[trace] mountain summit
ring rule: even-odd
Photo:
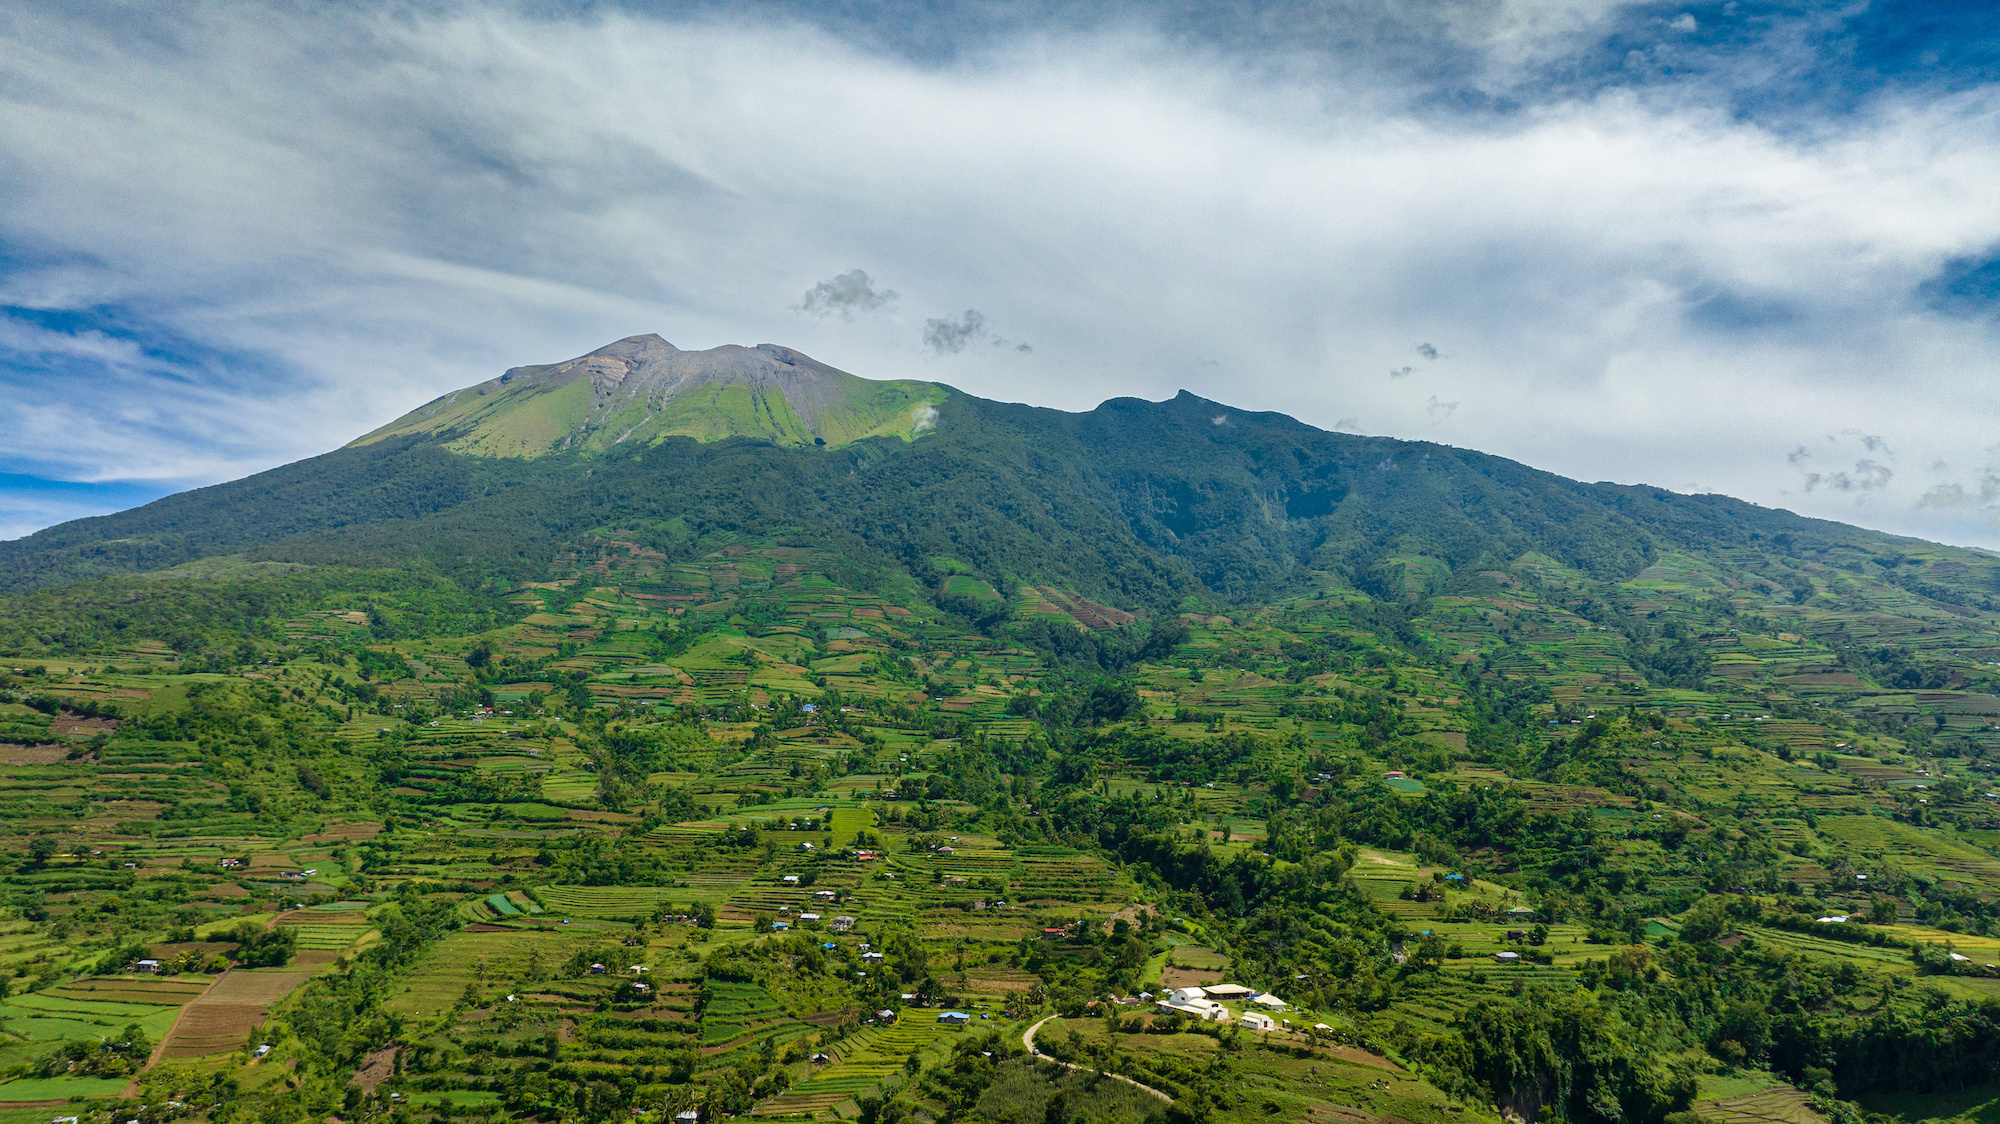
[[[1807,553],[1863,569],[1922,544],[1718,497],[1681,495],[1653,487],[1582,483],[1468,449],[1323,431],[1281,414],[1243,411],[1184,392],[1162,403],[1119,397],[1083,414],[987,400],[930,382],[866,380],[775,344],[684,352],[658,336],[641,334],[556,365],[526,366],[441,398],[328,455],[0,544],[0,589],[53,585],[109,574],[156,571],[224,554],[271,562],[433,568],[484,588],[539,581],[602,534],[678,560],[749,542],[813,543],[841,560],[843,586],[921,588],[968,620],[1003,611],[1013,590],[1058,587],[1119,612],[1170,612],[1185,604],[1256,603],[1302,591],[1347,588],[1400,604],[1482,588],[1521,566],[1554,566],[1582,581],[1626,582],[1670,555],[1699,555],[1727,568],[1739,552]],[[1938,548],[1936,568],[1889,570],[1906,594],[1969,610],[1993,607],[2000,565],[1983,553]],[[1750,579],[1805,595],[1804,578],[1773,569]]]
[[[763,438],[781,446],[842,445],[871,436],[911,437],[922,429],[949,392],[936,384],[911,380],[877,381],[857,377],[780,345],[726,345],[703,351],[684,351],[654,333],[628,337],[566,362],[514,368],[494,379],[447,394],[354,441],[353,448],[400,436],[441,437],[452,452],[489,457],[536,457],[557,451],[602,452],[616,446],[643,447],[677,435],[709,442],[731,436]]]

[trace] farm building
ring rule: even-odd
[[[1270,1015],[1260,1012],[1248,1012],[1241,1016],[1238,1021],[1241,1026],[1254,1031],[1269,1031],[1275,1028],[1275,1021]]]
[[[937,1016],[937,1021],[942,1024],[956,1026],[963,1026],[970,1022],[971,1016],[965,1012],[953,1011],[944,1011]]]
[[[1519,963],[1521,958],[1519,953],[1508,951],[1505,951],[1494,954],[1494,959],[1501,964],[1515,964]]]
[[[1186,1002],[1175,1002],[1168,1000],[1156,1000],[1155,1007],[1161,1011],[1176,1013],[1204,1021],[1227,1021],[1231,1018],[1228,1010],[1212,1000],[1204,999],[1194,999]]]
[[[1285,1010],[1288,1006],[1287,1002],[1276,996],[1268,993],[1253,996],[1251,1002],[1270,1010]]]
[[[1219,983],[1206,985],[1205,992],[1208,997],[1222,1000],[1246,998],[1254,994],[1254,990],[1243,985],[1230,983]]]

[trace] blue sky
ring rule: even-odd
[[[332,449],[445,390],[652,330],[685,347],[779,341],[864,376],[934,378],[979,394],[1081,410],[1114,395],[1169,396],[1179,389],[1323,426],[1478,447],[1572,476],[1706,490],[1927,538],[2000,547],[2000,96],[2000,6],[1988,4],[1494,3],[907,3],[481,5],[15,4],[0,14],[0,538]]]

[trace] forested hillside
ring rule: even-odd
[[[1578,483],[1469,451],[1327,432],[1187,396],[1066,414],[939,391],[923,428],[833,442],[677,435],[519,457],[455,451],[445,424],[0,546],[0,1119],[597,1121],[738,1116],[909,1123],[1558,1121],[1562,1124],[1992,1124],[2000,1104],[2000,630],[1994,557],[1659,489]]]

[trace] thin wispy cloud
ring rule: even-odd
[[[1872,10],[1826,7],[1757,16],[1617,3],[1363,6],[1274,3],[1219,16],[1213,6],[927,6],[857,18],[799,2],[751,13],[718,2],[679,20],[595,8],[566,14],[470,2],[395,11],[293,5],[17,6],[0,22],[0,416],[0,469],[71,479],[214,480],[327,450],[445,390],[652,330],[685,347],[780,341],[867,377],[940,378],[973,393],[1080,410],[1117,394],[1167,398],[1181,388],[1234,406],[1478,447],[1583,479],[1701,483],[1751,500],[1933,537],[2000,544],[1976,500],[1999,410],[2000,95],[1952,42],[1893,48]]]

